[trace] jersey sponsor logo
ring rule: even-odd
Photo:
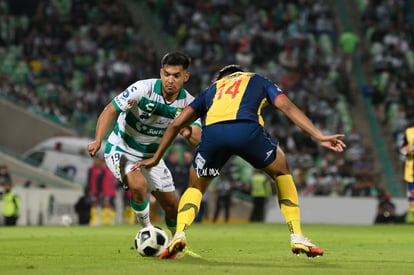
[[[148,131],[146,132],[148,135],[161,136],[162,136],[165,131],[163,130],[157,129],[159,130],[153,129],[148,129]]]
[[[144,112],[138,117],[142,120],[145,120],[150,118],[150,114],[146,112]]]
[[[114,99],[116,103],[118,106],[122,106],[123,105],[120,99],[121,98],[115,97]]]
[[[144,108],[145,108],[145,109],[139,117],[141,120],[145,120],[150,118],[152,112],[153,112],[155,105],[155,104],[151,102],[146,104],[142,107]]]
[[[177,108],[175,115],[175,117],[179,117],[177,116],[182,112],[183,108]]]
[[[265,161],[272,155],[273,151],[273,149],[267,152],[266,153],[266,158],[263,160]]]
[[[163,184],[163,188],[166,189],[164,188],[168,188],[172,186],[174,187],[174,185],[170,183],[166,184]],[[166,178],[164,179],[166,179],[170,178],[168,177]],[[162,181],[162,178],[161,179]]]
[[[143,221],[144,220],[148,219],[149,213],[146,213],[146,214],[140,217],[138,218]]]
[[[195,164],[196,162],[197,169],[201,169],[203,168],[205,164],[205,159],[199,154],[201,153],[198,153],[195,159]]]
[[[279,93],[283,93],[283,92],[276,84],[276,88]]]
[[[138,89],[136,86],[132,86],[131,89],[131,93],[132,93]]]
[[[160,118],[153,124],[160,125],[166,127],[168,126],[171,121],[170,119],[166,119]]]
[[[155,106],[156,105],[152,102],[150,102],[144,105],[144,106],[147,112],[152,112]]]
[[[141,133],[146,135],[157,136],[162,136],[166,130],[162,129],[151,128],[145,125],[143,125],[139,123],[136,124],[136,129]]]
[[[219,173],[218,169],[212,168],[204,167],[206,162],[204,158],[198,153],[195,159],[196,167],[195,169],[198,177],[205,176],[212,176],[214,177],[219,175]]]
[[[161,178],[160,176],[160,180],[166,180],[171,178],[171,174],[170,174],[168,169],[166,168],[163,169],[163,174],[164,174]],[[163,187],[167,187],[171,186],[171,184],[163,184]]]
[[[210,168],[206,167],[207,168],[201,168],[203,169],[196,168],[197,175],[198,177],[209,176],[215,177],[219,175],[220,174],[218,170],[219,169],[214,168]]]
[[[182,208],[178,210],[179,213],[187,211],[190,209],[194,209],[195,214],[197,214],[199,210],[197,206],[194,204],[190,203],[186,203]]]

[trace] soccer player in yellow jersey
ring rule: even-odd
[[[160,254],[159,259],[174,259],[178,253],[186,247],[186,238],[185,231],[189,228],[198,212],[202,196],[207,189],[213,178],[219,175],[221,169],[232,155],[238,155],[257,168],[267,173],[275,182],[280,209],[289,228],[292,252],[296,254],[305,253],[308,257],[323,256],[323,250],[312,243],[303,236],[300,221],[300,211],[297,190],[284,154],[277,141],[265,130],[261,110],[266,104],[271,104],[282,112],[298,126],[314,138],[321,146],[337,152],[342,152],[346,146],[341,139],[344,134],[326,135],[319,131],[305,114],[293,104],[280,88],[268,79],[257,74],[249,72],[244,72],[238,65],[229,65],[219,71],[215,82],[211,85],[191,103],[184,110],[168,127],[155,154],[150,158],[136,163],[133,170],[142,166],[149,168],[157,164],[162,158],[167,149],[181,129],[197,119],[202,118],[203,126],[201,140],[194,155],[193,164],[190,170],[189,186],[182,196],[179,202],[177,221],[177,230],[167,249]]]
[[[407,127],[405,131],[404,137],[402,143],[400,147],[400,151],[405,158],[404,163],[404,180],[407,185],[407,192],[408,196],[409,208],[406,217],[406,222],[411,224],[414,223],[414,126],[410,127]]]

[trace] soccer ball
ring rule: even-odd
[[[71,216],[67,214],[65,214],[61,216],[61,221],[64,226],[69,226],[71,225],[73,221]]]
[[[135,247],[138,253],[142,256],[158,256],[168,245],[169,240],[167,234],[164,230],[157,226],[150,226],[142,228],[135,237]]]

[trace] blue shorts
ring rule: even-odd
[[[239,156],[248,162],[254,167],[258,169],[264,168],[274,161],[276,157],[276,150],[278,143],[261,125],[256,122],[250,121],[231,121],[229,122],[219,123],[204,127],[202,131],[202,138],[196,150],[193,161],[193,166],[199,176],[206,177],[214,177],[218,175],[221,169],[231,156],[235,155]]]

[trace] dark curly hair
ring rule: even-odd
[[[241,67],[240,65],[231,64],[224,67],[218,71],[216,77],[214,78],[214,82],[217,81],[226,76],[236,72],[242,72],[244,71]]]

